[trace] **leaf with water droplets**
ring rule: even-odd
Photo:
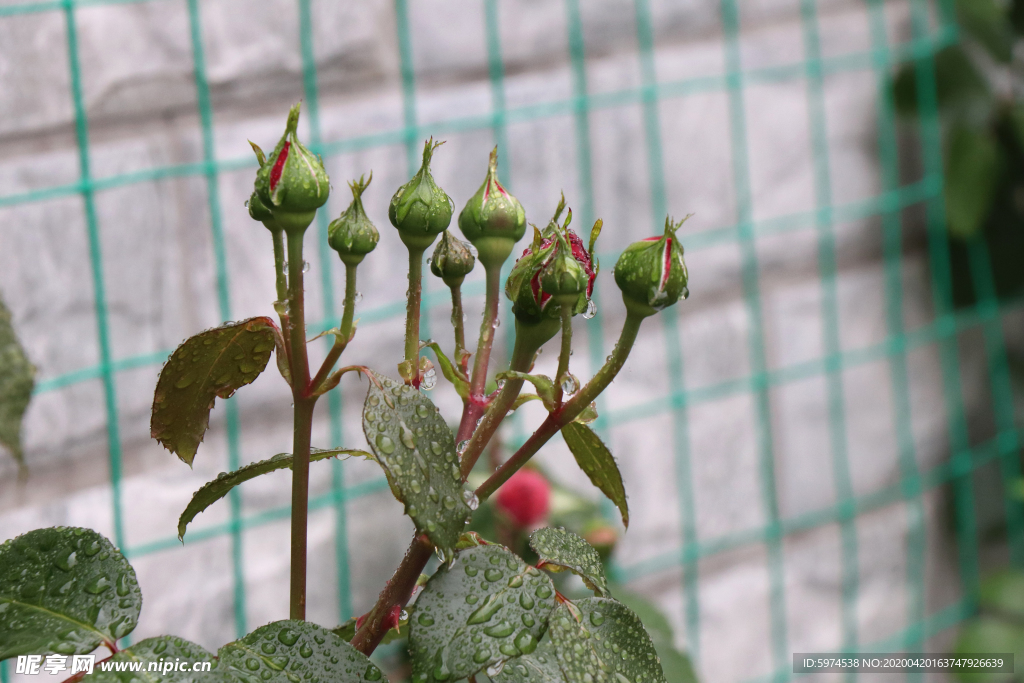
[[[629,521],[627,498],[620,472],[612,454],[596,434],[586,425],[575,422],[570,422],[561,428],[564,440],[581,468],[595,485],[618,507],[624,526],[628,527]]]
[[[609,594],[604,568],[599,555],[595,549],[581,537],[563,528],[549,528],[538,529],[530,537],[530,545],[540,558],[544,568],[557,572],[568,569],[582,578],[586,585],[599,596],[607,598]]]
[[[89,529],[57,527],[34,530],[0,545],[0,660],[18,655],[50,653],[85,654],[105,643],[111,644],[132,631],[137,624],[142,600],[134,570],[120,552],[103,536]]]
[[[388,683],[387,679],[373,662],[336,634],[311,622],[295,620],[285,620],[272,623],[257,629],[243,638],[223,646],[218,653],[222,667],[234,677],[246,683],[297,683],[301,681],[315,681],[339,683]]]
[[[425,534],[435,546],[446,550],[454,548],[472,511],[467,503],[455,448],[453,434],[432,402],[413,387],[396,382],[385,376],[373,373],[363,411],[363,428],[367,441],[385,472],[393,494],[405,505],[405,511],[415,523],[418,533]]]
[[[141,671],[106,671],[97,666],[92,674],[85,679],[92,683],[199,683],[237,683],[236,679],[228,675],[213,654],[186,639],[170,636],[159,636],[146,639],[114,654],[109,662],[141,663]],[[203,669],[208,663],[209,669],[205,671],[193,671],[192,667],[199,664]],[[161,668],[155,672],[148,669],[151,664]],[[184,665],[179,671],[172,670],[176,665]]]
[[[161,371],[152,405],[151,436],[190,466],[209,425],[209,415],[217,397],[228,398],[239,388],[254,381],[265,368],[276,345],[276,324],[268,317],[257,317],[204,331],[186,340],[175,350]]]
[[[647,632],[635,614],[619,602],[604,598],[588,598],[577,602],[560,604],[550,617],[548,634],[535,653],[515,660],[495,679],[496,683],[667,683],[655,648]]]
[[[11,313],[0,298],[0,444],[8,449],[20,466],[24,465],[21,437],[22,419],[30,401],[35,382],[35,368],[28,359],[13,330]]]
[[[217,478],[207,483],[194,493],[188,505],[179,518],[178,527],[178,539],[182,540],[188,524],[200,513],[217,501],[225,497],[235,486],[261,475],[282,469],[291,468],[294,457],[289,453],[282,453],[265,460],[249,464],[233,472],[220,473]],[[311,449],[310,462],[314,462],[337,456],[358,456],[373,459],[372,454],[358,449],[337,448],[339,449]]]
[[[549,577],[535,568],[529,566],[501,545],[484,545],[460,551],[451,567],[443,567],[431,577],[417,600],[411,623],[409,642],[413,670],[412,683],[456,681],[487,669],[494,670],[506,661],[534,651],[547,626],[547,621],[555,603],[555,592]]]

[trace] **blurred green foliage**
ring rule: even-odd
[[[961,41],[940,51],[934,58],[936,93],[942,131],[945,166],[944,193],[954,272],[954,296],[957,306],[972,305],[975,299],[968,267],[965,241],[979,237],[988,242],[997,294],[1001,299],[1016,296],[1024,290],[1024,106],[1024,0],[957,0],[956,9]],[[907,62],[896,75],[893,94],[898,113],[908,118],[917,116],[919,71],[915,62]]]

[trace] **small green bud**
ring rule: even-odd
[[[588,275],[585,269],[575,258],[571,247],[561,232],[556,231],[557,247],[551,258],[541,271],[539,279],[542,291],[551,295],[557,304],[575,304],[581,294],[585,294],[588,287]]]
[[[389,220],[399,231],[401,239],[409,248],[427,249],[435,238],[449,226],[454,208],[454,202],[435,182],[429,170],[429,166],[434,150],[444,142],[434,143],[432,138],[425,143],[422,164],[418,172],[405,184],[398,189],[392,198],[389,207]]]
[[[445,230],[432,255],[430,265],[430,270],[435,276],[439,277],[450,287],[457,286],[461,284],[465,276],[471,272],[475,264],[475,258],[468,245],[452,235],[450,231]]]
[[[353,200],[341,216],[330,223],[328,227],[328,241],[330,246],[338,252],[342,261],[350,265],[358,265],[366,255],[374,250],[379,240],[379,233],[366,214],[360,197],[372,180],[372,172],[366,181],[361,175],[360,180],[350,182],[349,186],[353,195]]]
[[[688,275],[684,259],[684,251],[675,233],[687,218],[675,224],[667,217],[663,236],[653,237],[630,244],[619,258],[614,270],[614,278],[622,293],[627,308],[647,317],[689,296]]]
[[[490,154],[487,174],[484,182],[459,215],[458,224],[465,237],[477,247],[481,261],[486,268],[501,266],[510,254],[515,244],[524,236],[526,228],[525,212],[519,201],[505,190],[497,178],[497,146]]]
[[[299,140],[297,134],[300,106],[298,102],[290,111],[285,132],[272,153],[257,173],[255,188],[264,205],[273,212],[274,216],[285,230],[304,230],[311,222],[316,210],[326,203],[330,189],[329,178],[319,157],[310,152]]]

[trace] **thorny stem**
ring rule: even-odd
[[[552,413],[517,452],[476,491],[481,501],[489,496],[531,457],[564,425],[576,417],[611,382],[622,367],[634,343],[643,317],[628,312],[622,332],[610,359],[582,389],[556,413]],[[371,654],[386,633],[385,618],[394,605],[405,605],[411,597],[417,579],[432,554],[429,541],[424,536],[415,536],[397,571],[382,592],[363,625],[355,634],[351,644],[366,655]],[[499,412],[500,403],[504,403],[503,396],[508,396],[508,406],[515,400],[512,389],[514,380],[507,380],[487,415],[499,423],[507,411],[507,406]],[[527,349],[518,343],[522,335],[517,335],[517,346],[513,356],[513,364],[519,364],[521,371],[527,371],[536,348]],[[486,416],[477,434],[489,424]],[[470,454],[471,443],[466,452]]]
[[[346,286],[341,325],[339,330],[340,334],[336,335],[334,343],[316,375],[311,382],[310,387],[311,393],[315,393],[323,384],[352,337],[352,329],[354,314],[356,290],[356,275],[357,265],[346,264]]]
[[[407,312],[405,346],[405,359],[413,364],[412,371],[418,378],[419,336],[422,285],[422,270],[424,249],[415,249],[409,246],[409,288],[407,300]],[[414,380],[413,385],[418,387],[418,380]]]
[[[313,411],[317,398],[309,396],[310,378],[305,338],[303,272],[303,231],[293,230],[287,233],[289,277],[290,354],[294,408],[292,481],[290,618],[305,620],[308,495],[310,446]]]
[[[551,413],[523,445],[492,475],[475,492],[479,500],[483,501],[491,495],[520,468],[559,430],[578,416],[611,382],[621,369],[631,350],[644,316],[628,312],[618,341],[609,359],[593,378],[576,394],[560,408]]]
[[[282,302],[286,300],[288,296],[288,291],[287,280],[284,269],[285,254],[284,233],[283,229],[271,219],[263,222],[271,230],[273,239],[275,262],[276,284],[277,300]]]
[[[557,372],[555,376],[555,402],[558,406],[562,403],[563,393],[562,386],[563,380],[568,371],[569,359],[571,352],[572,328],[572,304],[562,304],[560,309],[561,327],[561,345]]]
[[[500,267],[486,268],[486,297],[485,306],[470,384],[469,398],[465,403],[462,417],[456,436],[456,443],[460,443],[472,436],[477,421],[487,408],[484,395],[487,379],[487,371],[495,333],[495,324],[498,318],[498,309],[500,294]]]

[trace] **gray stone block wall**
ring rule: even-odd
[[[668,208],[676,216],[694,213],[681,234],[708,246],[688,251],[692,297],[676,310],[685,372],[684,388],[666,373],[669,328],[661,317],[647,322],[629,363],[601,407],[609,415],[634,415],[605,434],[619,461],[630,497],[632,524],[619,546],[619,561],[635,588],[662,604],[686,646],[681,569],[638,570],[639,563],[678,553],[684,520],[672,431],[681,414],[663,410],[636,415],[635,407],[682,389],[704,389],[750,376],[750,316],[742,295],[742,254],[736,241],[710,242],[703,233],[737,223],[727,92],[715,87],[658,103]],[[208,186],[201,174],[132,182],[95,193],[113,357],[117,361],[166,353],[189,335],[220,322]],[[76,13],[94,178],[203,161],[186,3],[159,1],[82,7]],[[99,361],[93,283],[82,198],[69,195],[0,208],[0,287],[43,382]],[[32,477],[21,484],[8,460],[0,460],[0,539],[51,523],[81,525],[113,533],[103,384],[94,376],[36,397],[24,428]],[[298,16],[293,0],[201,2],[203,43],[214,111],[214,146],[218,160],[249,160],[247,138],[272,147],[289,103],[302,96]],[[62,13],[48,12],[0,19],[0,196],[77,182],[78,170]],[[393,4],[320,2],[311,5],[324,141],[392,132],[404,126]],[[116,374],[123,472],[120,493],[128,549],[168,539],[191,492],[228,466],[223,401],[191,471],[148,437],[148,411],[160,363],[146,362]],[[754,396],[743,385],[690,405],[686,411],[696,537],[703,543],[765,525]],[[590,111],[594,214],[605,219],[599,317],[576,325],[580,346],[572,365],[579,376],[594,372],[583,349],[595,333],[610,350],[624,315],[611,275],[611,255],[654,229],[642,107],[636,102]],[[708,681],[744,680],[771,671],[768,559],[756,543],[699,560],[700,670]],[[134,559],[146,600],[136,638],[171,631],[213,649],[235,636],[230,537],[191,541]],[[492,106],[482,4],[418,0],[409,4],[420,124],[489,114]],[[747,86],[744,99],[754,219],[760,221],[813,211],[815,194],[805,81],[792,79]],[[808,227],[759,237],[756,246],[768,368],[774,372],[824,356],[817,234]],[[837,503],[825,378],[815,372],[770,388],[772,443],[780,516],[787,520]],[[509,109],[570,99],[573,87],[563,3],[501,0],[498,11]],[[390,143],[328,157],[334,188],[327,210],[333,217],[349,202],[344,181],[373,169],[374,181],[363,200],[383,239],[359,271],[362,311],[403,310],[405,252],[386,220],[387,200],[408,174],[405,148],[397,136]],[[828,524],[786,537],[784,547],[787,629],[792,650],[827,650],[840,644],[841,557],[838,526]],[[871,72],[840,72],[825,80],[832,198],[837,206],[869,199],[880,193],[875,112],[876,82]],[[563,188],[572,207],[581,203],[571,107],[553,117],[513,117],[501,158],[532,222],[544,223]],[[906,627],[908,507],[897,502],[856,518],[860,568],[858,627],[867,643]],[[842,374],[850,474],[858,496],[900,480],[889,364],[883,357],[851,367]],[[887,339],[879,220],[870,218],[835,225],[839,327],[844,352],[876,345]],[[269,314],[274,294],[269,235],[244,212],[255,164],[217,176],[232,319]],[[345,506],[353,611],[365,612],[403,552],[411,527],[385,487]],[[719,13],[707,2],[654,0],[657,77],[663,82],[722,73],[724,61]],[[633,4],[622,0],[582,2],[589,92],[606,95],[641,85]],[[248,627],[283,617],[287,610],[287,522],[282,519],[241,532]],[[290,449],[290,393],[272,369],[238,394],[242,463]],[[744,68],[797,63],[804,59],[798,2],[783,0],[741,2]],[[913,435],[919,467],[927,470],[949,455],[937,350],[927,345],[909,353]],[[310,618],[326,625],[337,623],[337,509],[328,503],[310,513]],[[448,141],[435,156],[434,174],[460,207],[480,182],[494,137],[487,127],[443,132]],[[942,491],[927,497],[929,610],[940,608],[958,595],[953,549],[941,517]],[[825,56],[860,52],[871,48],[864,2],[818,1]],[[346,357],[391,372],[403,353],[399,318],[365,318]],[[906,326],[914,328],[932,320],[929,275],[921,241],[911,220],[903,273]],[[256,514],[288,504],[287,476],[278,473],[243,487],[243,513]],[[591,488],[559,441],[537,457],[561,482]],[[431,336],[450,346],[445,288],[427,278]],[[307,307],[318,320],[324,309],[321,255],[310,232]],[[345,443],[361,446],[358,418],[364,387],[345,379]],[[968,408],[985,405],[987,388],[967,342],[963,378]],[[342,465],[347,486],[380,480],[374,465],[352,461]],[[885,2],[892,39],[906,39],[907,4]],[[196,531],[229,521],[228,505],[219,503],[193,523]],[[460,404],[443,381],[431,396],[453,421]],[[331,491],[331,464],[314,465],[313,496]],[[344,295],[340,264],[328,253],[335,307]],[[327,443],[329,430],[324,405],[319,409],[313,443]],[[473,295],[467,313],[473,331],[483,300]],[[540,420],[532,403],[523,410],[520,429]],[[551,375],[556,353],[549,348],[537,365]]]

